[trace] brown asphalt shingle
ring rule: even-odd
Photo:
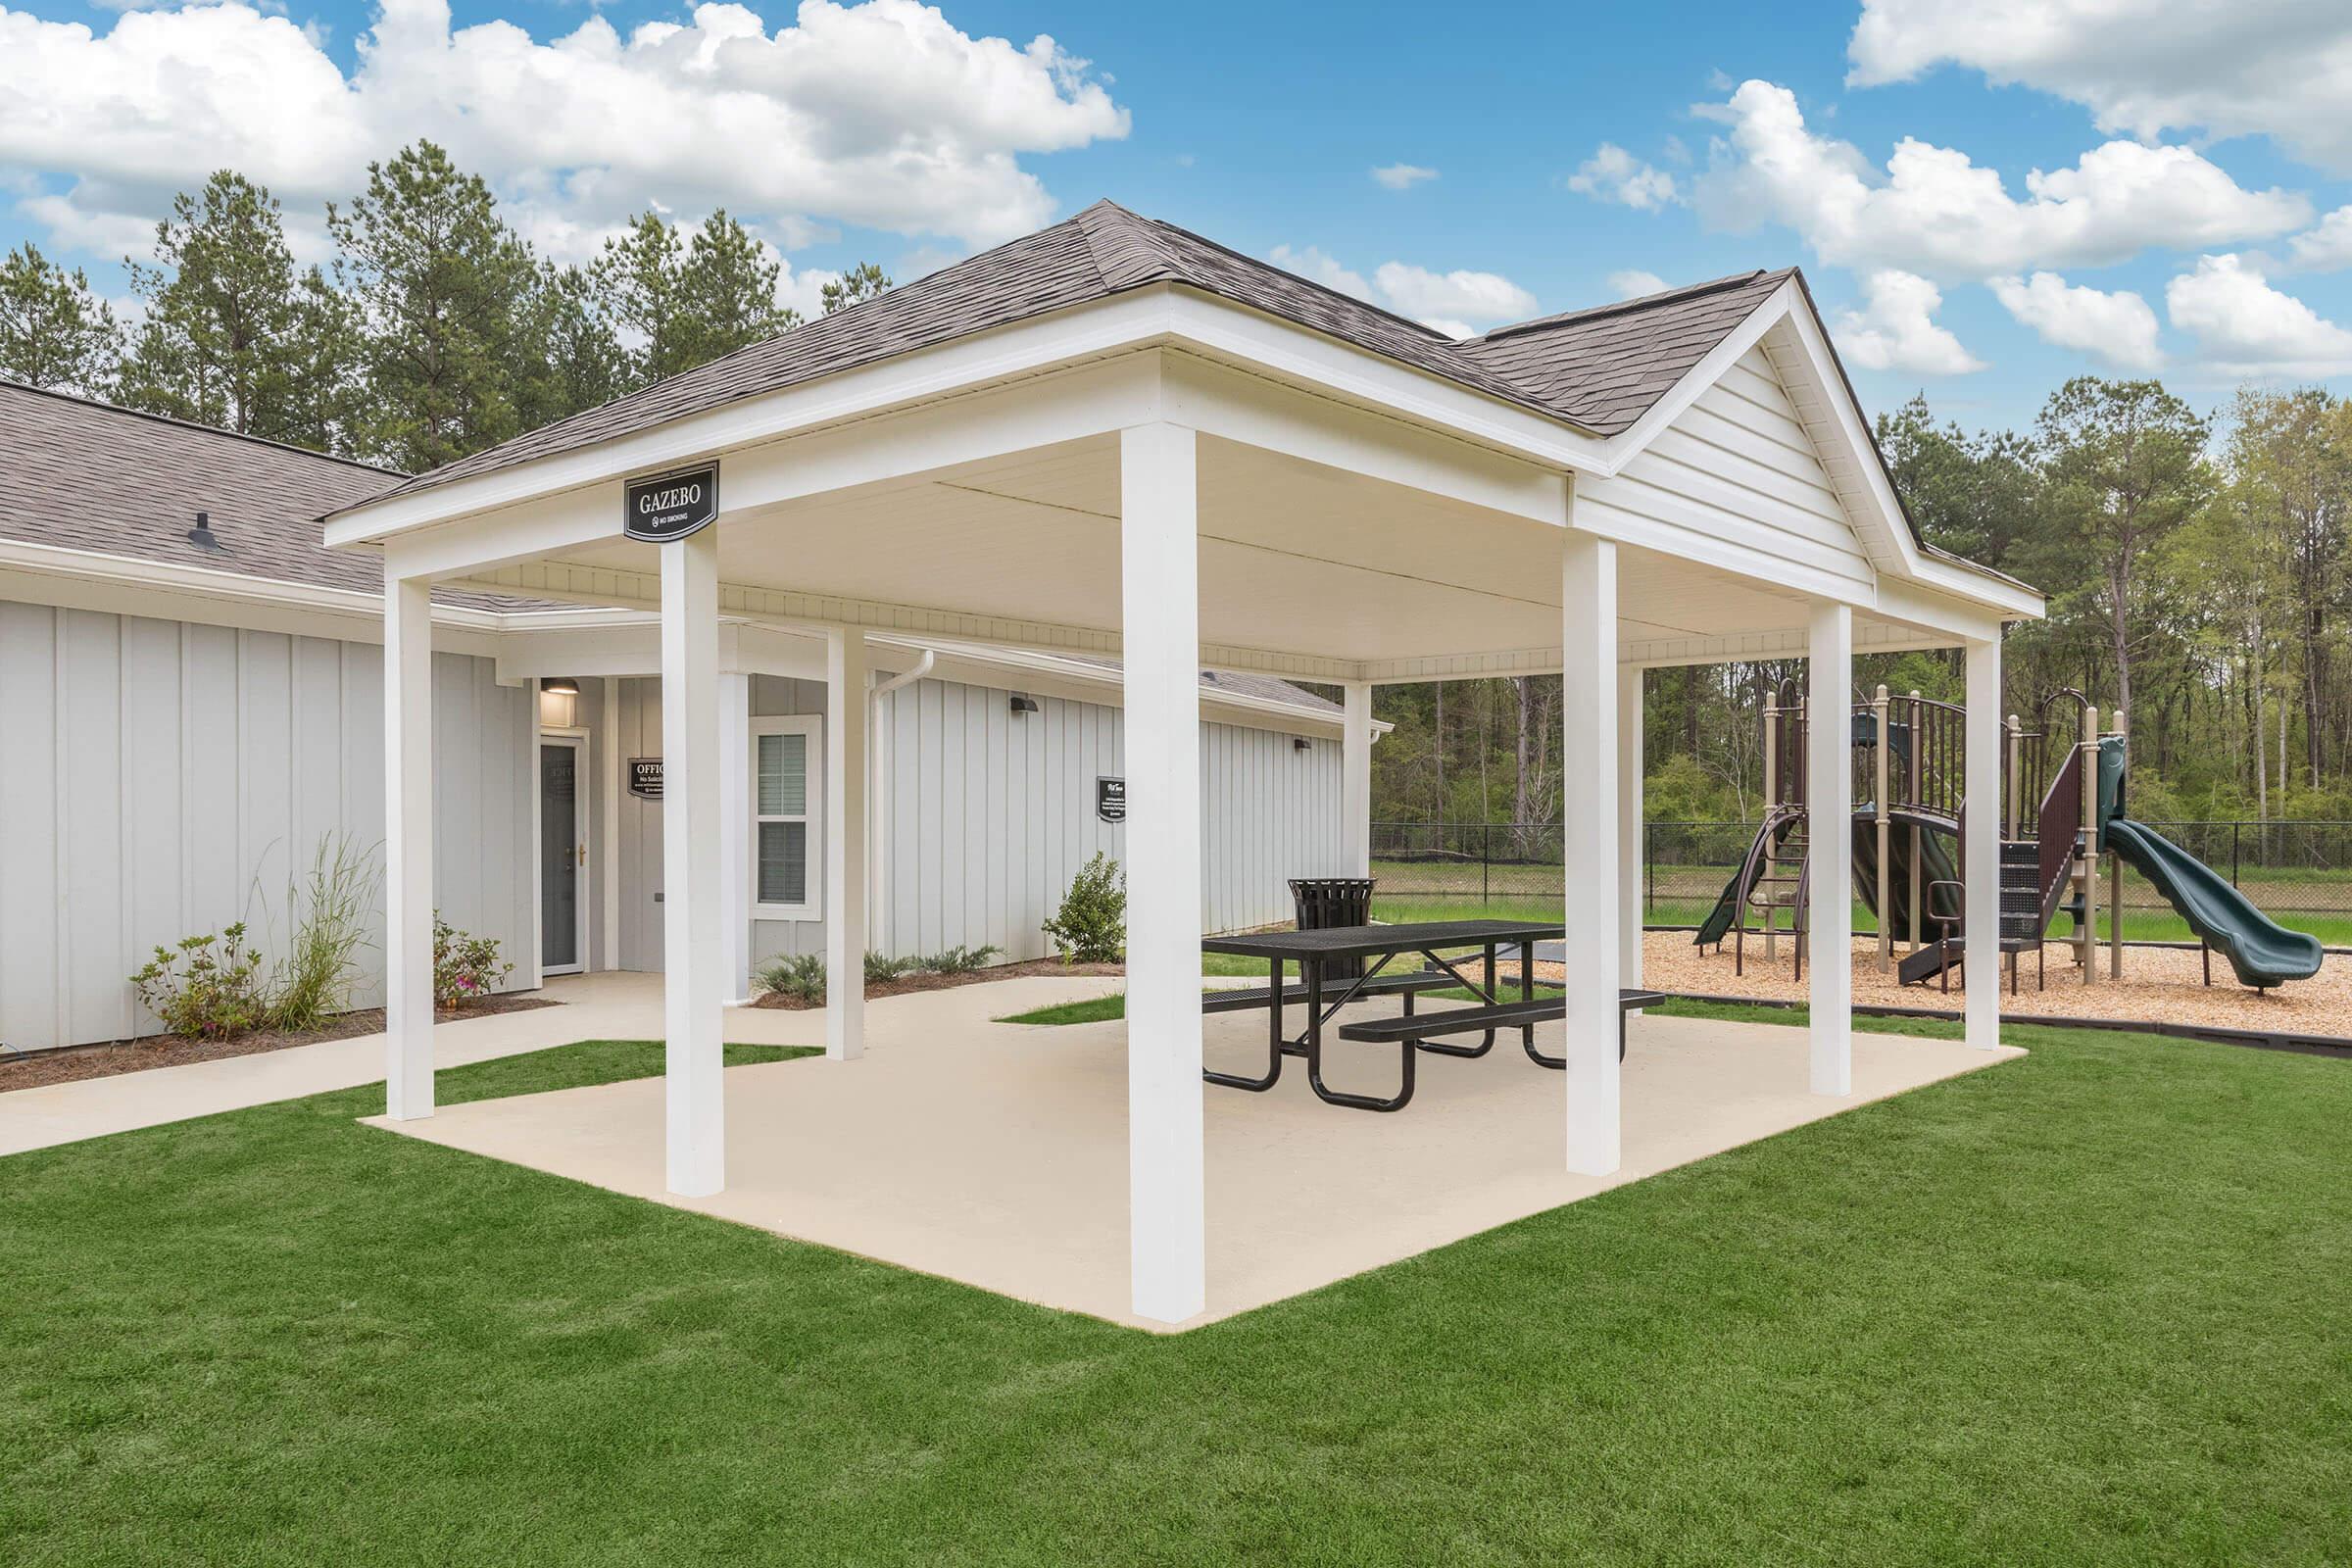
[[[314,586],[380,594],[384,579],[375,556],[325,550],[318,517],[382,495],[404,475],[296,448],[7,381],[0,383],[0,538]],[[532,602],[488,595],[436,591],[437,603],[512,611]],[[203,551],[188,538],[198,511],[206,512],[221,551]]]
[[[1465,343],[1193,234],[1102,201],[1065,220],[694,369],[409,480],[400,494],[584,448],[726,404],[1134,289],[1163,283],[1186,286],[1264,312],[1606,437],[1627,427],[1790,273],[1756,273],[1622,305],[1500,329]]]

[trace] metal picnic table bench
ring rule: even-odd
[[[1541,1066],[1563,1069],[1567,1061],[1537,1050],[1534,1026],[1565,1016],[1560,996],[1538,998],[1534,964],[1535,943],[1565,937],[1560,923],[1477,919],[1276,931],[1203,939],[1202,951],[1266,958],[1269,984],[1261,989],[1210,993],[1203,1001],[1204,1013],[1265,1007],[1269,1015],[1267,1070],[1260,1077],[1203,1069],[1205,1081],[1259,1093],[1277,1084],[1285,1055],[1304,1056],[1313,1093],[1328,1102],[1359,1109],[1393,1112],[1409,1102],[1415,1087],[1415,1057],[1422,1052],[1472,1059],[1491,1051],[1497,1029],[1518,1028],[1527,1056]],[[1402,995],[1402,1014],[1341,1024],[1336,1032],[1343,1041],[1396,1043],[1401,1047],[1399,1091],[1386,1098],[1333,1089],[1322,1080],[1323,1026],[1348,1003],[1381,995]],[[1413,1001],[1420,992],[1457,987],[1469,990],[1484,1004],[1416,1013]],[[1519,997],[1506,1001],[1496,994],[1496,954],[1506,946],[1519,949]],[[1663,1002],[1658,992],[1620,991],[1619,1056],[1625,1051],[1624,1012]],[[1481,949],[1481,982],[1470,979],[1442,950]],[[1305,1030],[1295,1039],[1284,1034],[1283,1007],[1294,1001],[1306,1004]],[[1418,972],[1384,973],[1393,957],[1419,953],[1426,966]],[[1334,975],[1327,971],[1335,960],[1376,960],[1359,975]],[[1438,1037],[1482,1033],[1476,1046],[1438,1044]],[[1285,984],[1284,963],[1298,962],[1300,981]],[[1541,982],[1556,993],[1557,982]]]

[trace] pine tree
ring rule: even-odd
[[[542,264],[532,296],[523,340],[533,345],[533,373],[523,379],[521,413],[525,428],[533,428],[610,401],[628,389],[628,359],[610,320],[594,277],[586,269]]]
[[[110,307],[93,295],[83,270],[65,271],[27,241],[0,261],[0,375],[39,387],[63,389],[93,395],[106,391],[114,377],[121,352],[121,330]]]
[[[859,263],[838,277],[823,284],[820,293],[823,314],[828,316],[844,308],[880,295],[895,286],[893,280],[882,272],[878,265],[869,261]]]
[[[126,262],[134,287],[147,303],[146,317],[122,373],[120,397],[130,406],[255,434],[281,435],[287,369],[297,311],[297,280],[278,204],[268,191],[231,171],[214,173],[199,194],[174,197],[172,218],[158,222],[153,265]]]
[[[283,393],[270,436],[323,452],[352,453],[361,447],[358,427],[367,397],[363,361],[365,346],[360,313],[351,301],[333,287],[319,268],[313,267],[304,273],[295,299],[291,330],[282,363]]]
[[[790,328],[801,318],[776,300],[783,265],[723,209],[713,212],[689,241],[656,212],[637,216],[624,235],[609,240],[592,272],[613,320],[637,345],[628,357],[631,384],[642,385],[673,376]]]
[[[369,413],[363,434],[365,451],[413,471],[427,470],[508,438],[522,428],[517,367],[536,351],[519,330],[538,271],[528,247],[504,224],[486,182],[457,170],[441,148],[422,139],[386,163],[369,164],[368,189],[343,211],[329,205],[327,222],[339,248],[335,276],[362,314]]]
[[[684,248],[672,226],[657,213],[647,213],[634,219],[623,235],[608,239],[589,274],[612,320],[636,345],[626,353],[625,375],[631,387],[674,375],[700,362],[688,358],[682,340],[685,331],[680,321],[679,277]]]

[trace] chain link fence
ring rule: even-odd
[[[1561,827],[1557,824],[1474,824],[1381,822],[1372,825],[1372,859],[1379,897],[1433,918],[1486,909],[1501,914],[1556,913],[1560,906]],[[2257,907],[2283,926],[2312,932],[2330,944],[2352,943],[2352,821],[2229,820],[2144,823],[2225,876]],[[1755,825],[1733,822],[1650,822],[1642,825],[1644,922],[1654,926],[1695,925],[1713,904],[1751,844]],[[2188,938],[2188,930],[2146,879],[2127,870],[2124,883],[2126,936],[2153,940]],[[1871,929],[1869,911],[1857,908],[1858,928]]]

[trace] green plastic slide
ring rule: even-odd
[[[2142,823],[2115,815],[2105,823],[2105,844],[2155,886],[2200,938],[2226,955],[2241,984],[2263,988],[2313,976],[2322,964],[2323,950],[2318,938],[2285,929],[2264,915],[2221,875]]]

